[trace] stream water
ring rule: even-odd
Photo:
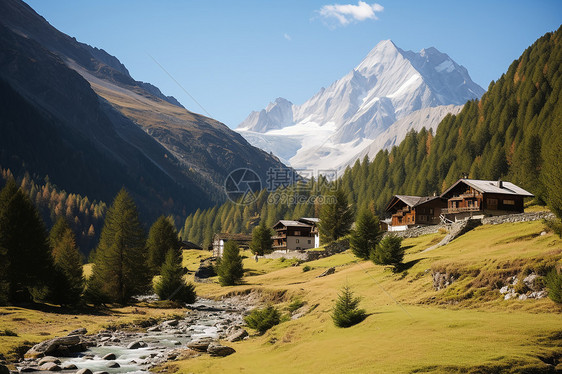
[[[184,319],[166,321],[150,328],[145,332],[103,331],[93,335],[96,345],[72,357],[58,357],[61,362],[59,366],[63,368],[67,365],[75,365],[77,369],[58,371],[62,373],[75,373],[78,369],[87,368],[93,372],[122,373],[148,373],[150,368],[174,358],[178,348],[185,348],[187,343],[206,337],[217,339],[226,337],[228,330],[243,324],[243,315],[246,309],[243,305],[237,304],[227,301],[216,301],[205,299],[198,299],[196,303],[189,306],[189,310]],[[18,364],[18,369],[37,366],[37,362],[30,360]],[[138,341],[143,347],[132,349],[127,348],[130,344]],[[108,354],[116,355],[114,359],[103,359]],[[118,367],[108,367],[116,364]],[[33,371],[39,374],[43,371]]]

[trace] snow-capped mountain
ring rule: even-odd
[[[236,129],[252,144],[275,154],[295,168],[306,169],[332,169],[352,162],[384,132],[387,139],[399,134],[392,134],[391,128],[395,122],[421,109],[449,105],[462,105],[468,100],[478,98],[484,93],[483,89],[472,81],[466,69],[455,62],[447,55],[432,47],[417,53],[400,49],[390,39],[379,43],[356,68],[327,88],[322,88],[316,95],[301,105],[293,105],[287,100],[280,98],[260,112],[253,112]],[[421,128],[427,117],[418,116],[414,127]],[[434,122],[436,116],[430,115]]]

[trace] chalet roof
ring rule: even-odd
[[[184,249],[196,249],[200,250],[203,248],[198,245],[192,242],[188,241],[182,241],[181,243],[181,247]]]
[[[320,220],[319,218],[309,217],[302,217],[301,219],[300,217],[298,221],[306,223],[309,223],[318,224]]]
[[[400,200],[410,207],[414,208],[430,201],[441,198],[441,196],[430,196],[422,197],[418,196],[402,195],[394,195],[387,205],[384,211],[388,211],[395,204],[396,200]]]
[[[301,222],[293,220],[280,220],[273,226],[276,227],[280,224],[286,227],[311,227],[311,225]]]
[[[499,181],[482,180],[468,179],[460,179],[440,195],[443,197],[446,195],[455,187],[459,184],[463,183],[473,188],[482,193],[490,193],[511,195],[515,196],[534,197],[534,195],[520,187],[510,182],[501,181],[501,188],[499,185]]]

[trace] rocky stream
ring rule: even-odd
[[[242,303],[236,298],[217,301],[199,298],[196,303],[191,305],[183,318],[168,320],[148,328],[142,332],[135,332],[103,330],[89,335],[85,329],[79,329],[71,332],[68,336],[51,339],[36,345],[27,352],[24,360],[16,364],[18,372],[27,372],[46,373],[56,371],[63,373],[95,374],[110,373],[147,373],[150,369],[167,361],[172,361],[182,357],[187,357],[202,354],[209,354],[213,356],[224,356],[234,353],[234,349],[222,344],[218,340],[230,342],[245,339],[249,334],[242,328],[244,315],[249,308],[247,303]]]

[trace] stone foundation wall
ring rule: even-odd
[[[487,217],[482,219],[482,224],[486,225],[491,224],[491,225],[505,223],[523,222],[534,221],[545,219],[551,219],[556,218],[554,214],[550,212],[534,212],[530,213],[526,213],[514,214],[498,216]]]
[[[275,251],[259,258],[276,259],[281,258],[292,259],[296,259],[303,262],[311,261],[330,256],[344,251],[349,249],[349,241],[346,239],[342,239],[335,242],[326,245],[324,250],[320,251],[301,250],[285,251]]]

